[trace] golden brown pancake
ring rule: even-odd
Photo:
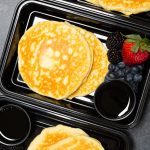
[[[99,0],[99,4],[96,4],[102,7],[107,10],[112,10],[120,12],[128,16],[128,15],[135,14],[147,11],[150,11],[150,0]]]
[[[103,45],[94,34],[83,29],[78,27],[76,27],[76,30],[82,34],[84,36],[88,43],[90,47],[90,48],[93,52],[93,62],[92,67],[90,73],[83,84],[71,95],[69,97],[70,99],[74,97],[80,96],[84,96],[87,95],[92,92],[103,82],[106,75],[108,71],[108,66],[109,62],[107,56],[107,52],[104,46]]]
[[[48,148],[52,145],[57,143],[58,142],[71,136],[80,135],[85,136],[89,136],[82,130],[77,128],[73,128],[66,126],[62,125],[58,125],[55,127],[50,127],[43,130],[40,135],[37,136],[31,143],[27,150],[48,150]]]
[[[70,137],[60,141],[53,145],[48,148],[48,150],[104,150],[104,149],[99,141],[93,138],[84,136],[73,136],[71,137]]]
[[[96,5],[99,5],[99,0],[85,0]]]
[[[57,99],[62,99],[67,97],[77,90],[82,83],[84,79],[89,74],[93,62],[92,57],[92,52],[87,42],[83,36],[72,27],[63,22],[49,21],[44,21],[46,22],[39,23],[31,27],[22,37],[19,43],[18,50],[18,59],[19,71],[23,79],[28,86],[34,91],[39,94]]]

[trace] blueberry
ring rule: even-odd
[[[137,66],[140,71],[144,70],[143,69],[143,65],[139,65]]]
[[[114,71],[116,67],[116,65],[112,64],[112,67]]]
[[[131,70],[132,69],[128,66],[126,66],[125,69],[125,74],[128,74]]]
[[[120,77],[122,78],[117,78],[120,80],[125,80],[124,77]]]
[[[117,77],[123,77],[124,76],[124,72],[120,70],[116,73],[117,75]]]
[[[107,75],[106,75],[105,79],[106,83],[107,81],[111,81],[112,79]]]
[[[133,79],[135,83],[136,82],[140,82],[142,79],[142,75],[138,74],[136,74]]]
[[[115,67],[115,65],[111,64],[109,64],[108,68],[110,72],[114,71]]]
[[[111,73],[108,75],[111,79],[114,79],[115,77],[115,75]]]
[[[139,68],[137,67],[132,67],[131,71],[134,75],[135,74],[139,71]]]
[[[118,67],[121,69],[125,68],[125,63],[124,62],[120,62],[119,64],[118,62]]]
[[[117,65],[114,70],[114,72],[118,72],[119,71],[119,67]]]
[[[133,75],[131,74],[127,74],[126,79],[128,81],[132,81],[133,79]]]
[[[138,83],[136,82],[129,82],[129,83],[134,91],[137,93],[138,89]]]

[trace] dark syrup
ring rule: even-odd
[[[27,115],[23,110],[18,107],[9,105],[10,106],[4,107],[2,108],[0,112],[0,134],[5,140],[12,141],[23,140],[21,139],[25,138],[28,133],[30,129],[30,121]]]
[[[103,87],[98,90],[95,98],[96,100],[96,106],[99,112],[104,116],[111,119],[114,119],[122,117],[128,113],[133,108],[134,102],[134,95],[131,89],[128,85],[123,83],[123,82],[118,81],[114,81],[103,85]]]

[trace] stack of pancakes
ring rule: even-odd
[[[136,14],[141,12],[150,11],[150,0],[87,0],[87,1],[99,6],[100,6],[107,10],[112,10],[120,12],[128,16],[132,14]]]
[[[65,22],[49,21],[45,21],[37,24],[28,29],[22,37],[19,43],[18,50],[18,61],[19,71],[25,83],[34,91],[39,94],[53,98],[58,100],[66,98],[73,98],[77,96],[83,96],[88,94],[94,91],[103,81],[108,70],[108,61],[107,57],[106,50],[102,44],[93,33],[87,31],[81,28],[77,27]]]
[[[74,150],[104,150],[104,149],[99,141],[93,138],[92,138],[82,130],[77,128],[73,128],[66,126],[60,125],[58,125],[54,127],[50,127],[45,129],[32,141],[27,150],[67,150],[65,149]]]

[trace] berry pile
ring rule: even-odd
[[[122,46],[124,42],[124,38],[121,33],[117,31],[118,32],[111,33],[108,37],[107,42],[106,40],[106,45],[108,49],[107,56],[108,56],[108,60],[113,64],[116,64],[122,61],[122,56],[121,52]]]
[[[132,87],[135,91],[136,92],[137,92],[137,88],[139,83],[140,83],[142,79],[142,75],[143,65],[137,65],[131,66],[125,65],[125,63],[124,62],[120,62],[120,63],[113,65],[115,64],[110,64],[108,67],[109,71],[105,78],[106,83],[108,81],[115,80],[115,79],[127,81]]]
[[[116,49],[121,49],[124,42],[124,38],[120,32],[116,31],[116,32],[109,34],[108,39],[107,37],[106,45],[109,50]]]
[[[116,49],[112,49],[111,51],[110,49],[107,53],[108,58],[109,62],[113,63],[111,64],[116,64],[122,61],[122,59],[121,52]]]
[[[106,45],[108,49],[107,55],[110,63],[109,68],[108,66],[109,71],[105,78],[105,81],[109,81],[117,79],[119,80],[123,80],[129,83],[135,91],[136,93],[139,84],[141,81],[143,77],[142,76],[143,64],[149,59],[150,53],[150,39],[146,38],[147,37],[142,38],[140,35],[136,34],[126,35],[126,36],[121,34],[120,32],[114,32],[109,35],[106,42]]]

